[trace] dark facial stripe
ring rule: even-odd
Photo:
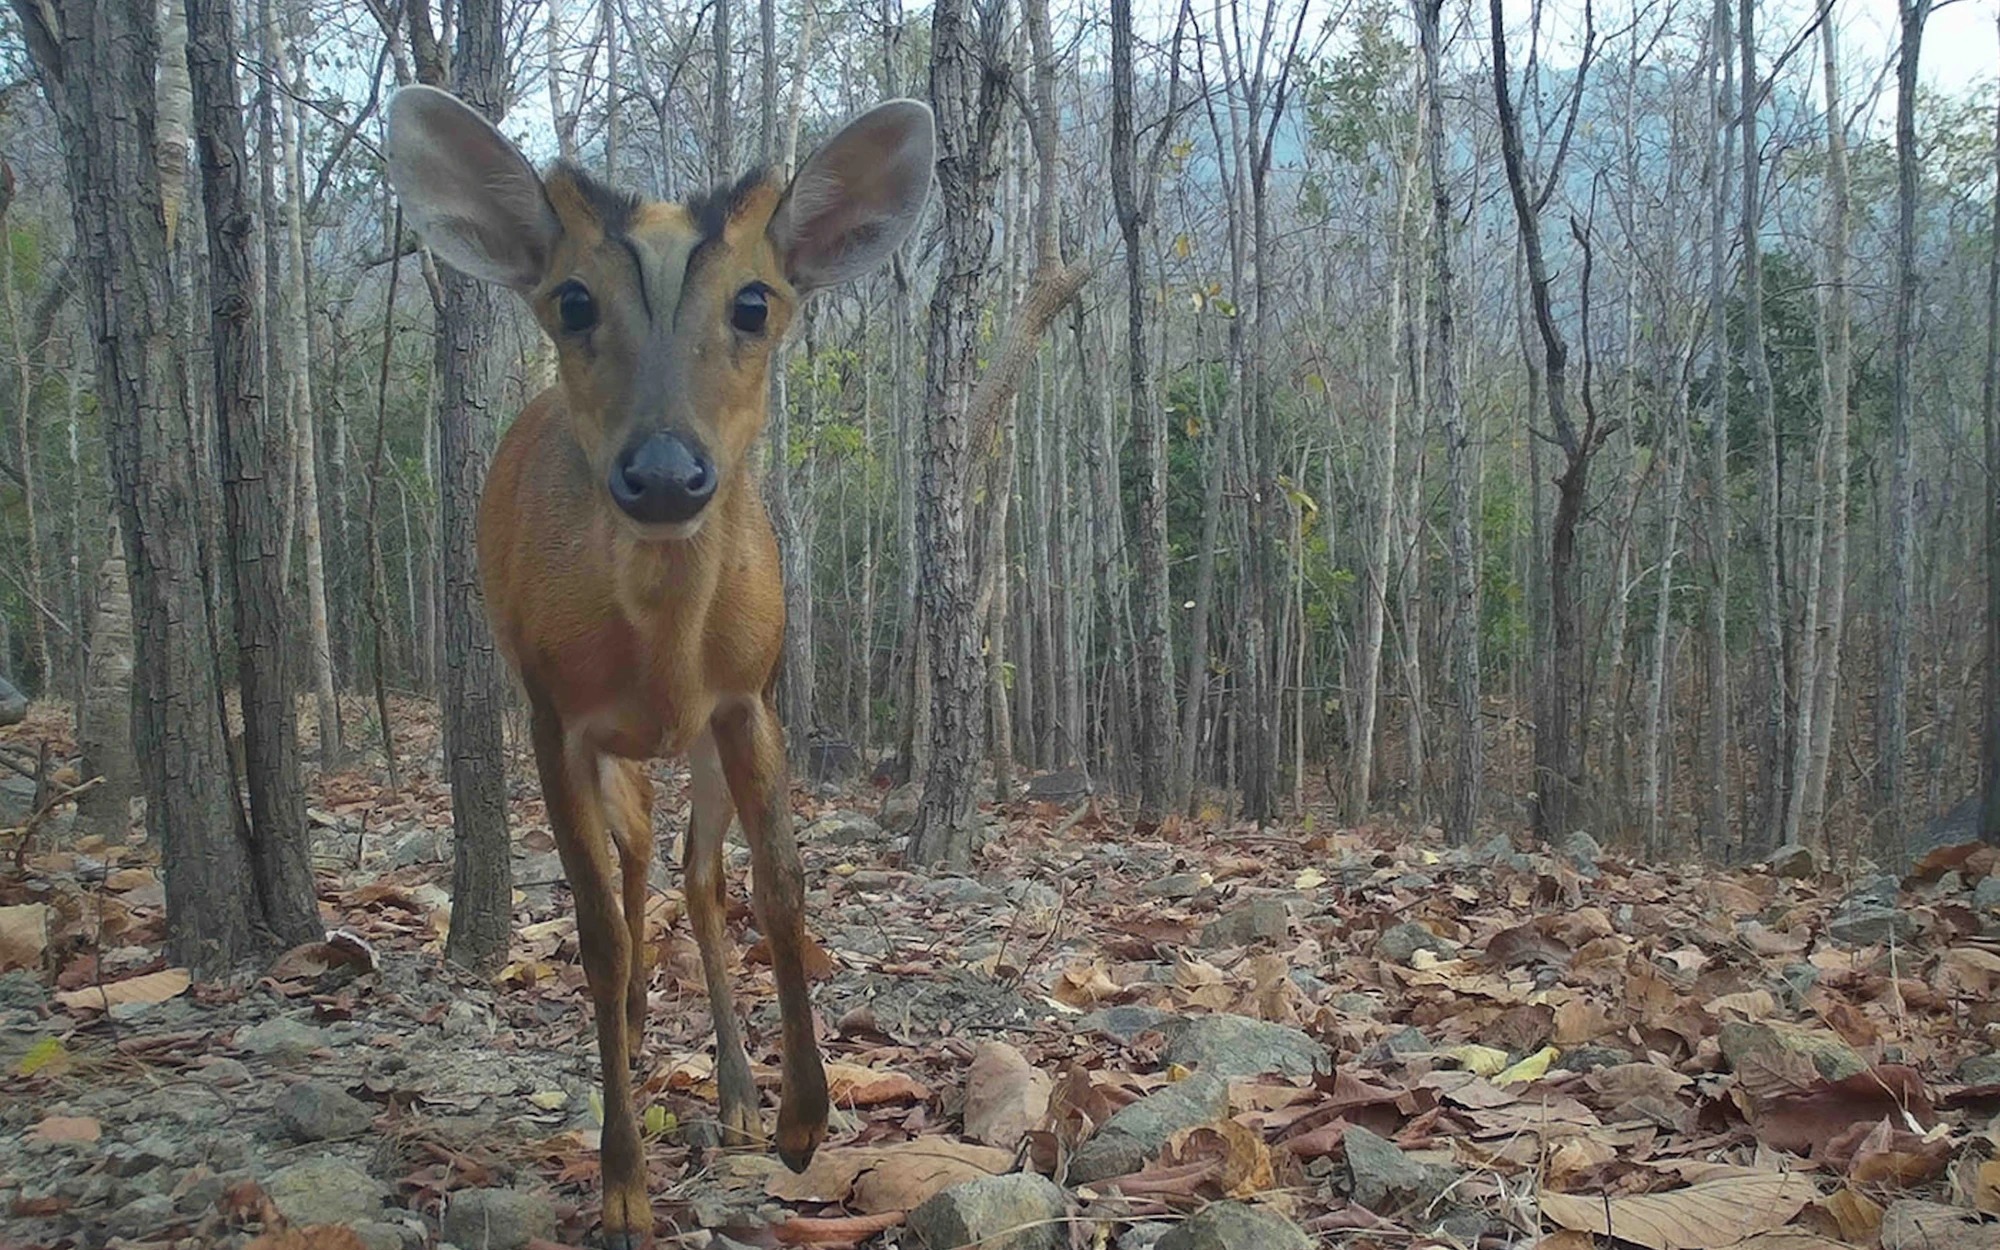
[[[602,228],[609,235],[621,235],[627,232],[642,205],[642,199],[635,194],[610,187],[598,181],[579,167],[569,162],[561,162],[558,168],[569,177],[580,196],[598,218]]]

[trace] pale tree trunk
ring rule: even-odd
[[[309,654],[312,667],[322,769],[328,773],[338,768],[342,752],[342,735],[332,661],[311,373],[314,358],[309,329],[310,309],[304,246],[304,202],[308,189],[303,185],[297,106],[288,92],[274,90],[279,112],[277,132],[278,156],[287,181],[283,213],[287,264],[282,316],[286,373],[286,405],[290,413],[299,496],[298,509],[305,571]],[[288,58],[282,31],[269,0],[264,1],[264,54],[273,73],[280,73]]]
[[[79,796],[77,813],[80,826],[114,842],[123,841],[131,818],[130,802],[142,789],[133,741],[133,696],[134,638],[132,607],[121,529],[113,516],[107,552],[96,577],[95,606],[90,630],[80,745],[85,777],[103,777],[102,781]]]
[[[1759,783],[1754,815],[1742,831],[1741,848],[1752,855],[1768,852],[1783,832],[1786,806],[1787,680],[1781,518],[1781,468],[1774,395],[1764,335],[1761,248],[1761,158],[1756,115],[1761,96],[1754,34],[1757,0],[1741,0],[1739,27],[1740,71],[1741,233],[1745,372],[1758,430],[1758,541],[1760,568],[1759,632],[1762,654],[1755,688],[1762,697],[1763,725],[1758,739]]]
[[[186,52],[188,27],[184,0],[168,0],[161,12],[159,72],[155,90],[158,112],[157,149],[159,181],[169,251],[175,246],[187,181],[190,146],[189,127],[192,114],[192,96]]]
[[[760,29],[760,46],[761,84],[759,104],[758,164],[769,166],[775,155],[776,103],[777,85],[775,0],[758,0]],[[611,0],[606,0],[607,9]]]
[[[600,33],[604,42],[606,59],[606,105],[603,165],[605,180],[612,185],[618,185],[619,125],[619,75],[617,30],[614,21],[614,0],[600,0]]]
[[[1879,814],[1875,841],[1880,849],[1899,855],[1903,846],[1906,813],[1907,703],[1914,579],[1914,484],[1912,460],[1912,427],[1915,416],[1914,372],[1916,337],[1916,217],[1919,169],[1915,116],[1920,46],[1931,0],[1898,0],[1901,31],[1897,77],[1896,153],[1897,157],[1897,218],[1891,373],[1888,590],[1877,731]]]
[[[1986,357],[1982,393],[1983,422],[1986,442],[1986,574],[1987,580],[1985,694],[1986,715],[1983,778],[1985,784],[1984,837],[1989,844],[2000,843],[2000,104],[1996,104],[1994,143],[1996,173],[1988,267]]]
[[[969,419],[980,289],[993,244],[985,219],[994,179],[993,156],[1003,103],[1000,84],[984,68],[998,62],[1000,33],[997,17],[976,18],[964,0],[938,0],[932,15],[931,97],[938,128],[943,250],[931,306],[927,346],[924,444],[918,483],[918,541],[921,563],[920,598],[928,636],[932,680],[930,749],[910,852],[913,862],[962,866],[969,862],[976,777],[983,726],[983,672],[974,607],[967,520],[971,452]]]
[[[1845,610],[1848,486],[1848,414],[1851,370],[1850,187],[1845,126],[1840,91],[1835,20],[1829,0],[1820,15],[1828,143],[1825,295],[1821,303],[1822,418],[1814,459],[1815,510],[1808,559],[1804,627],[1801,631],[1795,766],[1797,795],[1786,816],[1785,842],[1798,843],[1807,833],[1816,833],[1824,815]]]
[[[1433,395],[1446,446],[1450,528],[1451,606],[1447,616],[1447,657],[1454,713],[1452,774],[1443,829],[1450,844],[1465,845],[1473,836],[1484,772],[1484,735],[1481,714],[1478,572],[1473,532],[1473,450],[1457,382],[1455,331],[1456,304],[1451,254],[1454,215],[1444,165],[1440,18],[1444,0],[1419,0],[1419,25],[1425,69],[1426,139],[1432,209],[1429,249],[1433,273],[1429,315]]]
[[[791,433],[791,393],[787,367],[791,353],[784,352],[773,369],[773,399],[768,440],[769,467],[765,477],[767,503],[780,552],[786,618],[779,686],[780,717],[787,730],[795,771],[803,772],[805,746],[808,734],[817,727],[809,553],[794,498],[795,487]],[[808,307],[804,334],[807,366],[807,403],[815,389],[812,310]]]
[[[731,24],[732,0],[714,0],[712,21],[712,57],[710,104],[711,119],[710,180],[720,184],[733,176],[735,165],[734,149]]]
[[[1711,386],[1706,534],[1711,578],[1707,606],[1707,644],[1704,671],[1707,724],[1702,772],[1702,841],[1711,854],[1721,855],[1729,844],[1728,783],[1731,721],[1728,664],[1728,605],[1730,548],[1728,374],[1731,355],[1727,325],[1726,265],[1730,246],[1726,226],[1732,168],[1729,123],[1722,117],[1733,96],[1734,58],[1729,52],[1730,30],[1729,0],[1715,0],[1711,38],[1721,70],[1721,87],[1711,113],[1717,120],[1710,152],[1710,262],[1709,317]]]
[[[1645,827],[1645,847],[1649,858],[1667,853],[1666,836],[1670,815],[1662,803],[1663,773],[1671,773],[1672,752],[1664,731],[1674,579],[1688,452],[1688,369],[1696,340],[1691,332],[1666,435],[1667,470],[1661,497],[1666,510],[1662,531],[1652,642],[1651,666],[1647,681],[1642,748],[1642,797]]]
[[[285,430],[270,419],[257,342],[263,284],[257,270],[241,104],[235,76],[235,20],[229,0],[188,0],[189,36],[187,51],[199,148],[208,243],[214,399],[221,456],[244,730],[244,761],[250,800],[248,832],[265,922],[287,944],[321,937],[301,782],[285,588],[277,562],[267,557],[283,542],[278,504],[288,456]]]

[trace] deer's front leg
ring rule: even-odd
[[[722,706],[712,720],[712,730],[752,854],[754,909],[769,945],[779,1001],[783,1038],[783,1086],[778,1128],[778,1155],[795,1173],[804,1171],[825,1135],[828,1110],[826,1077],[815,1037],[804,967],[805,931],[803,870],[792,828],[785,755],[778,719],[767,698],[749,697]]]
[[[690,750],[690,826],[683,857],[687,909],[704,970],[716,1043],[716,1071],[719,1101],[720,1141],[727,1146],[761,1146],[764,1140],[758,1097],[734,1008],[726,954],[724,839],[735,809],[714,740],[706,734]]]
[[[532,715],[532,737],[550,824],[575,904],[580,950],[592,1003],[600,1054],[604,1117],[601,1144],[603,1188],[602,1224],[606,1245],[614,1250],[642,1250],[653,1245],[653,1219],[646,1188],[645,1162],[629,1084],[628,998],[634,954],[619,903],[620,878],[606,824],[596,753],[580,742],[571,743],[552,709],[537,705]]]

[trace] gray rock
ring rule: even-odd
[[[1582,1045],[1563,1052],[1555,1062],[1555,1066],[1561,1069],[1581,1073],[1586,1073],[1602,1068],[1621,1066],[1633,1061],[1629,1051],[1616,1047],[1593,1045]]]
[[[1087,1183],[1140,1170],[1179,1130],[1210,1122],[1228,1114],[1228,1083],[1216,1074],[1198,1073],[1160,1090],[1116,1112],[1072,1157],[1069,1175],[1074,1182]]]
[[[175,1203],[176,1210],[186,1216],[197,1216],[204,1212],[223,1196],[230,1182],[222,1176],[210,1174],[188,1182]]]
[[[489,1037],[497,1030],[491,1011],[476,1003],[460,998],[450,1004],[440,1024],[444,1036],[474,1038]]]
[[[297,1162],[272,1174],[262,1185],[267,1195],[282,1214],[294,1224],[351,1224],[380,1217],[387,1188],[367,1174],[330,1154]]]
[[[1525,871],[1529,864],[1529,857],[1516,850],[1511,840],[1504,834],[1497,834],[1471,852],[1472,861],[1496,868],[1506,868]]]
[[[139,1240],[159,1231],[176,1218],[172,1199],[165,1194],[155,1193],[140,1197],[125,1203],[109,1215],[106,1228],[112,1235]]]
[[[49,993],[35,974],[24,968],[0,974],[0,1009],[11,1010],[38,1011],[46,1007],[50,1000]]]
[[[1433,1049],[1431,1041],[1415,1026],[1406,1026],[1384,1037],[1369,1049],[1365,1058],[1368,1063],[1381,1063],[1394,1061],[1403,1056],[1428,1053]]]
[[[1956,1079],[1963,1084],[1978,1086],[2000,1085],[2000,1053],[1968,1057],[1960,1062],[1954,1073]]]
[[[1989,913],[2000,909],[2000,876],[1988,876],[1977,882],[1972,890],[1972,904],[1975,910]]]
[[[1898,877],[1888,874],[1877,874],[1858,881],[1841,903],[1843,908],[1865,905],[1892,907],[1897,906],[1901,884]]]
[[[856,846],[884,842],[887,837],[885,830],[876,820],[857,812],[842,810],[830,813],[812,822],[799,831],[798,840],[805,845]]]
[[[1734,1071],[1762,1059],[1767,1066],[1775,1066],[1775,1055],[1787,1053],[1810,1060],[1819,1074],[1828,1081],[1839,1081],[1867,1070],[1868,1064],[1848,1043],[1829,1030],[1812,1029],[1777,1021],[1755,1023],[1732,1021],[1723,1024],[1719,1034],[1720,1050]]]
[[[1206,1015],[1170,1018],[1160,1026],[1168,1042],[1161,1055],[1167,1061],[1222,1076],[1250,1076],[1274,1071],[1295,1077],[1311,1077],[1316,1071],[1330,1069],[1331,1056],[1325,1048],[1298,1029],[1236,1015]]]
[[[1816,965],[1800,962],[1787,965],[1780,975],[1781,992],[1788,1004],[1796,1008],[1802,1005],[1805,998],[1817,983],[1820,973]]]
[[[1374,996],[1359,992],[1345,992],[1335,998],[1332,1004],[1335,1010],[1345,1015],[1372,1018],[1384,1009],[1384,1004]]]
[[[1351,1126],[1342,1136],[1353,1201],[1371,1211],[1386,1216],[1430,1205],[1457,1177],[1451,1169],[1414,1160],[1387,1140],[1360,1126]]]
[[[326,1036],[322,1030],[291,1017],[278,1017],[239,1031],[236,1037],[236,1047],[250,1054],[288,1062],[300,1060],[326,1044]]]
[[[1282,899],[1262,897],[1247,900],[1205,925],[1200,936],[1200,946],[1209,949],[1245,946],[1261,941],[1282,941],[1289,932],[1290,915]]]
[[[289,1087],[275,1099],[273,1109],[286,1132],[297,1141],[309,1142],[354,1136],[366,1131],[372,1122],[373,1114],[369,1107],[339,1087],[323,1081],[307,1080]]]
[[[243,1084],[251,1079],[251,1074],[247,1066],[239,1060],[225,1056],[211,1056],[197,1071],[198,1079],[219,1087],[228,1087]]]
[[[1165,876],[1146,882],[1141,888],[1141,893],[1147,896],[1171,900],[1184,900],[1196,896],[1203,887],[1199,874],[1179,873]]]
[[[1157,1243],[1178,1225],[1171,1223],[1152,1221],[1141,1221],[1130,1225],[1120,1232],[1115,1243],[1116,1250],[1157,1250]]]
[[[1459,944],[1432,931],[1420,923],[1404,922],[1385,930],[1377,940],[1376,949],[1381,957],[1406,966],[1410,964],[1419,950],[1426,950],[1441,956],[1449,956],[1457,951]]]
[[[1587,874],[1595,871],[1597,863],[1605,854],[1595,838],[1587,832],[1578,830],[1565,837],[1560,846],[1560,851],[1576,867]]]
[[[544,1196],[510,1189],[487,1188],[458,1191],[452,1195],[441,1222],[441,1237],[467,1250],[522,1250],[531,1238],[553,1239],[557,1220],[552,1206]]]
[[[884,798],[878,814],[878,821],[881,828],[891,834],[907,833],[915,825],[920,799],[919,789],[913,784],[904,784],[890,791]]]
[[[422,1232],[404,1224],[379,1221],[362,1221],[349,1226],[366,1250],[420,1250],[423,1240]]]
[[[992,905],[1001,901],[1002,896],[996,891],[970,878],[947,876],[925,882],[918,890],[919,896],[929,901],[963,906]]]
[[[1154,1250],[1312,1250],[1313,1242],[1307,1234],[1282,1216],[1268,1209],[1232,1201],[1213,1203],[1173,1228],[1155,1243]]]
[[[422,863],[441,862],[445,857],[445,837],[440,830],[418,829],[402,836],[389,848],[388,859],[390,868],[400,868]]]
[[[1766,865],[1774,875],[1795,879],[1810,879],[1816,877],[1820,870],[1817,855],[1811,848],[1793,843],[1779,847],[1766,861]]]
[[[982,1178],[959,1184],[938,1192],[909,1213],[907,1224],[922,1245],[933,1250],[955,1250],[959,1247],[977,1246],[984,1250],[1055,1250],[1069,1245],[1068,1198],[1064,1190],[1039,1174],[1023,1172]]]
[[[1982,807],[1981,796],[1974,793],[1908,837],[1907,846],[1912,862],[1933,850],[1981,841]]]
[[[1128,1004],[1112,1006],[1088,1013],[1078,1020],[1078,1031],[1094,1031],[1122,1042],[1129,1042],[1146,1031],[1160,1028],[1167,1021],[1174,1018],[1170,1012],[1148,1006]]]
[[[1827,933],[1834,941],[1849,945],[1866,946],[1892,941],[1903,942],[1915,936],[1921,927],[1918,919],[1911,913],[1898,907],[1868,903],[1851,903],[1844,907],[1827,922]]]
[[[175,1143],[162,1134],[154,1133],[145,1136],[130,1144],[116,1143],[106,1147],[103,1152],[108,1170],[112,1175],[122,1177],[136,1177],[172,1162],[178,1153]]]

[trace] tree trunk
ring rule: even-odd
[[[305,248],[304,202],[308,192],[303,184],[297,106],[288,92],[274,91],[278,104],[278,154],[287,182],[283,212],[286,261],[282,323],[287,377],[285,406],[291,414],[299,495],[298,504],[306,585],[308,649],[312,671],[322,770],[331,772],[338,768],[342,752],[342,735],[330,640],[325,552],[318,480],[315,409],[311,378],[314,355],[309,328],[310,310]],[[281,28],[266,0],[264,31],[266,61],[274,73],[280,73],[288,58]],[[265,229],[276,229],[267,219]]]
[[[1454,701],[1453,769],[1443,829],[1450,844],[1465,845],[1472,839],[1483,782],[1484,742],[1481,709],[1478,572],[1472,522],[1473,473],[1471,440],[1456,378],[1455,294],[1450,252],[1454,218],[1444,164],[1440,18],[1444,0],[1419,0],[1419,25],[1425,69],[1426,129],[1432,208],[1430,258],[1433,271],[1429,319],[1435,408],[1441,421],[1446,450],[1450,524],[1451,606],[1448,616],[1447,662]]]
[[[711,121],[710,180],[719,184],[733,177],[735,168],[733,117],[734,105],[732,82],[732,37],[731,28],[732,0],[714,0],[712,22],[712,68],[710,102]]]
[[[21,682],[23,693],[38,689],[53,693],[54,683],[43,605],[50,597],[44,585],[41,558],[41,530],[38,522],[36,480],[31,434],[34,373],[15,280],[14,248],[8,212],[14,193],[14,175],[10,166],[4,170],[5,188],[0,193],[0,287],[3,287],[15,361],[16,394],[15,465],[22,501],[23,538],[27,586],[30,648],[34,664],[35,682]]]
[[[436,575],[441,593],[439,651],[446,765],[453,796],[454,858],[452,911],[446,951],[450,960],[475,969],[489,969],[505,958],[511,916],[511,867],[501,715],[508,692],[485,614],[475,555],[476,512],[493,442],[495,404],[503,390],[493,347],[498,320],[493,288],[451,270],[439,268],[436,351],[439,536]],[[496,0],[461,0],[450,88],[467,103],[498,123],[505,59],[500,8]],[[407,7],[413,50],[429,45],[433,53],[417,57],[419,79],[443,86],[426,0],[415,0]]]
[[[1711,392],[1709,423],[1706,543],[1709,551],[1710,586],[1707,601],[1707,640],[1704,675],[1707,722],[1701,783],[1702,843],[1713,854],[1722,854],[1729,842],[1728,786],[1731,725],[1728,662],[1729,549],[1730,545],[1728,375],[1731,354],[1728,334],[1726,268],[1729,246],[1726,225],[1731,180],[1730,125],[1723,113],[1733,94],[1734,58],[1729,52],[1729,0],[1715,0],[1711,38],[1721,70],[1721,90],[1710,113],[1717,118],[1710,154],[1710,261],[1709,312]]]
[[[120,527],[113,517],[107,552],[97,575],[94,614],[90,631],[80,746],[85,777],[103,777],[103,781],[78,797],[79,825],[115,843],[124,840],[131,818],[130,802],[142,789],[133,742],[134,714],[134,638],[132,604]]]
[[[1824,815],[1845,610],[1848,486],[1848,416],[1852,351],[1851,336],[1850,183],[1844,118],[1839,90],[1837,35],[1830,3],[1821,6],[1823,74],[1828,125],[1828,165],[1827,276],[1822,311],[1822,419],[1814,460],[1816,504],[1808,563],[1805,627],[1802,631],[1795,782],[1799,791],[1787,814],[1785,842],[1794,843],[1818,831]]]
[[[918,485],[918,540],[922,573],[919,589],[928,637],[932,676],[930,752],[910,852],[913,862],[963,866],[969,862],[975,785],[983,719],[983,664],[978,645],[966,520],[970,452],[968,422],[981,282],[992,245],[985,218],[994,178],[993,162],[1004,89],[997,58],[999,35],[997,19],[974,19],[965,0],[938,0],[932,15],[931,102],[937,118],[943,255],[931,304],[927,343],[924,447]]]
[[[250,796],[250,854],[265,924],[288,945],[321,936],[304,811],[285,588],[276,554],[283,543],[278,495],[287,470],[287,433],[271,424],[258,348],[262,287],[252,243],[257,227],[248,190],[242,106],[236,84],[235,18],[229,0],[188,0],[188,54],[207,228],[215,411],[222,466],[244,730],[244,762]]]
[[[1913,379],[1916,332],[1916,216],[1919,169],[1915,117],[1920,46],[1931,0],[1898,0],[1901,34],[1897,73],[1896,153],[1897,159],[1897,215],[1891,375],[1888,579],[1889,587],[1877,730],[1879,805],[1876,842],[1879,849],[1900,857],[1903,848],[1908,797],[1906,790],[1907,687],[1910,662],[1914,569],[1914,493],[1912,431],[1915,414]]]
[[[1996,170],[1992,228],[1989,237],[1986,355],[1982,394],[1983,421],[1986,445],[1986,575],[1987,579],[1985,694],[1986,716],[1983,777],[1985,783],[1984,836],[1987,843],[2000,843],[2000,104],[1996,104],[1994,143]]]
[[[168,957],[207,977],[267,952],[272,938],[250,855],[239,834],[214,668],[200,543],[203,520],[187,416],[174,406],[173,299],[157,149],[154,78],[160,51],[157,7],[150,2],[89,0],[42,3],[14,0],[27,44],[63,140],[83,280],[80,286],[96,348],[97,397],[106,437],[132,596],[137,692],[134,740],[148,803],[148,829],[161,848],[166,893]]]

